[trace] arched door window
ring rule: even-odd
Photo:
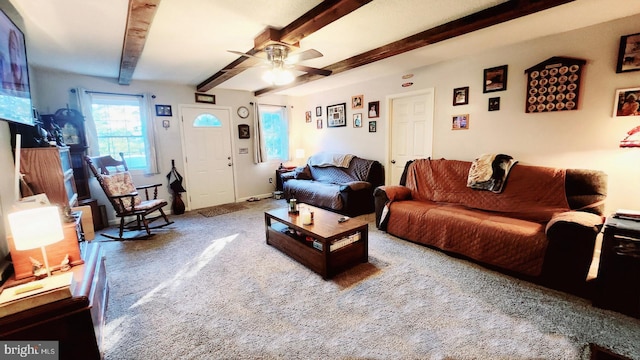
[[[193,127],[222,127],[222,123],[219,118],[212,114],[206,113],[199,115],[194,119],[193,123]]]

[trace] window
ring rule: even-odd
[[[286,107],[282,106],[264,105],[259,105],[259,116],[263,142],[266,152],[266,160],[272,160],[289,161],[289,125],[287,116]]]
[[[110,155],[119,160],[119,153],[123,151],[129,169],[148,169],[149,165],[148,155],[149,151],[148,147],[145,110],[142,96],[130,95],[119,95],[91,94],[91,113],[96,128],[99,151],[100,155]]]

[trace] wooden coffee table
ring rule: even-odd
[[[314,223],[310,225],[303,225],[301,215],[289,213],[286,207],[276,209],[265,212],[266,243],[278,249],[320,275],[326,280],[343,271],[360,263],[368,263],[368,222],[352,218],[342,223],[338,222],[342,215],[305,204],[300,204],[300,208],[308,208],[314,211]]]

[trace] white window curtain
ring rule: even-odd
[[[132,95],[141,97],[141,113],[144,128],[146,145],[145,147],[147,162],[146,174],[159,174],[156,148],[155,144],[156,134],[156,130],[154,124],[154,108],[153,95],[146,93],[139,95]],[[76,88],[75,91],[77,104],[76,109],[81,112],[85,119],[85,125],[89,156],[100,156],[99,151],[98,136],[91,109],[93,100],[93,96],[105,95],[105,93],[92,91],[82,88]],[[117,94],[113,93],[112,95],[128,95],[126,94]]]
[[[266,147],[265,146],[263,133],[260,119],[259,104],[256,102],[254,106],[253,118],[254,122],[254,127],[253,125],[254,133],[253,141],[254,143],[254,163],[256,164],[263,163],[267,161]]]

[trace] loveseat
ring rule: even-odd
[[[468,161],[419,159],[407,163],[399,185],[381,186],[374,191],[376,223],[380,229],[398,237],[442,250],[449,254],[471,260],[493,269],[553,288],[585,296],[588,289],[586,279],[592,261],[596,238],[603,223],[604,201],[606,197],[607,177],[603,172],[594,170],[563,169],[514,164],[506,174],[504,187],[500,193],[469,187],[469,173],[473,163]]]
[[[374,212],[374,204],[373,191],[376,187],[384,184],[384,173],[382,165],[378,161],[365,159],[349,154],[332,154],[322,152],[314,155],[309,158],[305,166],[298,167],[292,171],[281,174],[283,185],[284,198],[288,201],[293,197],[300,203],[306,203],[349,216],[355,216]]]

